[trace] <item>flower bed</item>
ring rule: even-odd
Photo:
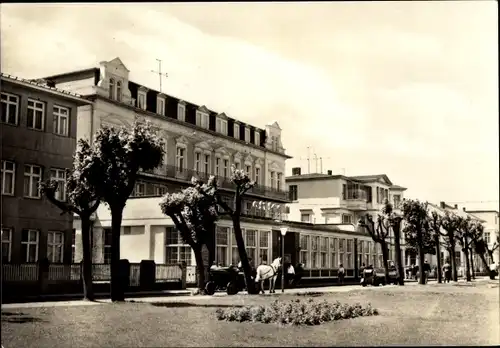
[[[247,321],[267,323],[274,323],[298,325],[318,325],[327,322],[344,319],[349,319],[364,316],[378,315],[378,310],[374,308],[369,304],[364,307],[359,303],[354,305],[344,304],[339,302],[317,301],[310,299],[303,301],[299,299],[288,301],[282,301],[276,300],[267,306],[247,306],[240,308],[235,307],[226,309],[219,308],[216,312],[217,319],[221,320],[242,322]]]

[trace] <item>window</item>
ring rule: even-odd
[[[255,169],[255,181],[258,186],[260,182],[260,169],[261,168],[257,167]]]
[[[246,238],[245,245],[248,257],[252,258],[253,259],[253,263],[257,262],[257,231],[248,229],[247,228],[245,236]]]
[[[250,142],[251,134],[250,129],[247,127],[245,127],[245,140],[246,142]]]
[[[44,125],[45,103],[37,101],[33,99],[28,99],[27,116],[27,127],[31,129],[40,130],[44,131]]]
[[[154,192],[155,196],[164,196],[167,191],[166,187],[162,185],[154,185]]]
[[[239,159],[235,159],[234,164],[236,169],[240,169],[241,165],[240,161]]]
[[[248,201],[244,203],[246,204],[245,205],[244,214],[252,214],[252,208],[253,210],[252,204],[253,203]]]
[[[6,263],[10,262],[11,258],[12,235],[12,229],[10,228],[2,228],[2,263]]]
[[[63,263],[64,238],[64,234],[61,232],[56,232],[48,231],[47,248],[47,257],[50,263]]]
[[[310,223],[311,221],[311,213],[301,213],[301,222],[303,222]]]
[[[342,223],[345,224],[352,224],[352,215],[348,214],[342,214]]]
[[[338,262],[339,260],[339,267],[341,263],[342,264],[345,266],[344,263],[344,246],[345,240],[343,239],[339,239],[338,242],[338,251],[339,257]]]
[[[177,147],[176,152],[176,156],[177,170],[182,173],[185,167],[185,148],[181,147]]]
[[[165,115],[165,99],[160,97],[158,97],[157,100],[157,114],[164,115]]]
[[[196,172],[200,172],[201,170],[201,153],[199,152],[195,152],[195,164],[194,169]]]
[[[72,230],[71,245],[71,261],[72,263],[76,263],[76,230],[74,229]]]
[[[166,257],[165,263],[169,264],[185,262],[189,267],[191,264],[191,247],[184,243],[178,230],[174,227],[166,227]]]
[[[292,201],[298,200],[298,186],[296,185],[290,185],[289,188],[289,199]]]
[[[364,256],[364,260],[365,266],[368,266],[370,262],[370,243],[369,241],[365,241],[363,242],[364,246],[364,251],[365,255]]]
[[[177,115],[177,119],[181,121],[185,122],[185,105],[182,104],[178,104]]]
[[[217,118],[216,121],[216,131],[224,135],[227,135],[227,129],[228,131],[227,124],[227,120],[221,119],[222,118]]]
[[[245,171],[247,175],[248,175],[250,179],[252,178],[251,167],[250,165],[245,165]]]
[[[371,265],[375,267],[376,267],[378,256],[377,245],[374,241],[370,242],[372,254],[372,260]]]
[[[209,115],[205,113],[198,111],[196,113],[196,125],[206,129],[209,129]]]
[[[320,264],[319,253],[319,247],[320,237],[318,236],[312,236],[311,241],[311,268],[319,268]]]
[[[15,181],[15,163],[10,161],[2,161],[2,169],[1,167],[2,180],[1,185],[2,183],[2,195],[14,195]]]
[[[401,202],[401,195],[397,194],[399,195],[395,195],[393,196],[394,206],[396,208],[398,208]]]
[[[271,139],[272,145],[272,149],[273,151],[277,151],[278,149],[278,137],[276,136],[272,136]]]
[[[338,239],[336,238],[330,238],[330,267],[333,268],[337,268],[338,266],[337,249]]]
[[[260,132],[256,130],[254,133],[254,143],[259,146],[261,145],[260,138]]]
[[[42,171],[41,167],[33,165],[25,165],[24,178],[24,196],[31,198],[40,198],[39,184],[41,180],[42,175]]]
[[[221,174],[221,159],[220,157],[216,157],[215,160],[215,173],[213,173],[217,176],[220,176]]]
[[[263,261],[267,263],[268,265],[270,262],[270,252],[269,247],[270,243],[269,242],[270,232],[268,231],[259,231],[259,264],[263,262]]]
[[[321,237],[320,240],[320,267],[324,269],[328,267],[328,237]]]
[[[277,181],[276,188],[278,191],[281,190],[282,180],[282,173],[277,173]]]
[[[146,184],[143,182],[137,182],[134,189],[134,196],[137,197],[145,196],[146,194]]]
[[[300,262],[304,264],[305,268],[310,268],[309,260],[308,255],[309,236],[307,235],[300,234],[299,237],[300,252],[299,257]]]
[[[138,92],[137,106],[140,108],[144,110],[146,110],[146,94],[143,92]]]
[[[275,188],[276,174],[276,173],[272,171],[270,172],[271,188]]]
[[[484,241],[489,245],[491,241],[490,232],[484,232]]]
[[[65,136],[68,136],[69,132],[69,109],[67,108],[54,105],[53,110],[53,130],[54,134]]]
[[[223,162],[223,175],[226,179],[228,176],[229,161],[228,159],[224,159]]]
[[[117,101],[121,101],[122,99],[122,83],[121,81],[117,81],[116,86],[116,99]]]
[[[230,234],[232,235],[231,236],[232,250],[231,261],[233,265],[237,265],[238,264],[240,260],[239,253],[238,249],[234,232]],[[246,233],[245,232],[247,231],[242,230],[243,238],[245,240]]]
[[[233,127],[233,135],[235,139],[240,139],[240,129],[238,124],[234,124]]]
[[[51,169],[51,180],[57,182],[58,186],[57,185],[57,190],[55,193],[55,198],[60,201],[66,201],[66,171],[63,169]]]
[[[111,262],[111,251],[112,235],[112,231],[110,228],[106,228],[105,230],[104,228],[104,263],[106,264],[110,264]]]
[[[21,256],[24,262],[28,262],[32,263],[38,261],[38,255],[39,235],[39,231],[35,230],[22,230],[21,251]]]
[[[346,267],[349,268],[353,268],[353,241],[352,239],[348,239],[347,242],[346,262]]]
[[[109,81],[109,92],[108,97],[111,99],[115,99],[114,95],[115,89],[115,80],[112,78],[110,78]]]
[[[12,94],[1,92],[1,122],[6,124],[17,125],[18,123],[18,119],[19,97]]]
[[[224,266],[228,266],[228,241],[230,230],[228,227],[224,227],[216,226],[216,258],[215,260],[218,265]]]
[[[203,170],[204,168],[204,173],[210,174],[210,155],[208,154],[204,154],[204,165]]]

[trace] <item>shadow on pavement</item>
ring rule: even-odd
[[[24,323],[47,322],[49,321],[43,319],[31,316],[21,312],[17,313],[11,312],[3,312],[1,313],[2,315],[1,320],[2,322],[15,323],[23,324]]]
[[[243,305],[227,304],[205,304],[182,302],[152,302],[150,304],[156,307],[178,308],[181,307],[199,307],[214,308],[218,308],[243,307]]]

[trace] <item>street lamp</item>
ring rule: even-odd
[[[287,232],[288,228],[286,227],[281,227],[280,230],[282,238],[282,253],[281,255],[282,271],[281,288],[283,294],[284,292],[285,277],[284,260],[284,248],[285,250],[284,238]]]

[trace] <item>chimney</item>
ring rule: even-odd
[[[446,202],[442,201],[440,203],[440,208],[445,209],[445,203]]]
[[[454,209],[458,209],[458,204],[454,204]]]
[[[327,175],[332,175],[332,170],[327,170]]]
[[[292,168],[292,174],[293,176],[297,175],[301,175],[301,168],[299,167],[296,167]]]

